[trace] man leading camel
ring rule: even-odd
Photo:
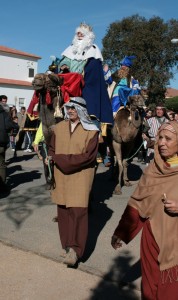
[[[84,252],[88,230],[88,202],[94,176],[95,170],[96,157],[98,149],[98,128],[91,120],[86,109],[86,103],[84,99],[80,97],[75,97],[70,99],[70,101],[64,105],[65,119],[54,126],[54,131],[49,148],[48,155],[51,156],[54,163],[54,170],[55,188],[51,191],[52,201],[57,204],[59,233],[63,250],[62,256],[64,256],[64,263],[71,266],[75,265],[78,259],[81,258]],[[47,164],[49,157],[46,161]]]

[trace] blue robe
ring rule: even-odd
[[[114,90],[111,102],[112,106],[112,110],[113,112],[117,112],[119,110],[120,106],[126,106],[128,101],[128,97],[131,96],[140,94],[140,90],[138,89],[129,88],[127,85],[127,79],[123,78],[125,79],[121,79],[121,80],[117,85]]]
[[[106,85],[104,78],[103,69],[101,60],[92,58],[89,58],[84,68],[84,80],[85,84],[83,89],[82,92],[82,96],[86,101],[87,105],[87,109],[90,116],[95,116],[100,122],[104,123],[113,124],[113,116],[111,103],[109,97],[107,90]]]

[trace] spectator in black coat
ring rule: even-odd
[[[9,106],[1,101],[0,102],[0,193],[5,192],[6,192],[9,190],[7,185],[6,184],[6,173],[5,154],[6,150],[9,143],[9,134],[12,129],[16,125],[14,125],[10,116],[9,110]]]

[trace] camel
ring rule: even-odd
[[[35,111],[35,107],[37,107],[36,111],[38,111],[40,120],[42,123],[43,132],[45,142],[48,146],[51,136],[52,132],[52,128],[56,123],[57,118],[63,118],[61,108],[63,104],[63,99],[61,95],[60,88],[63,82],[63,79],[55,74],[51,73],[52,74],[43,73],[39,73],[35,75],[33,82],[32,80],[32,85],[35,91],[29,107],[27,111],[28,115],[32,115]]]
[[[34,89],[34,94],[29,106],[27,110],[27,113],[30,119],[39,118],[42,124],[42,128],[44,139],[43,148],[46,156],[47,156],[48,148],[52,136],[53,128],[56,124],[64,119],[63,108],[63,104],[68,102],[70,99],[70,97],[80,96],[81,91],[81,87],[84,85],[83,76],[77,73],[59,74],[49,73],[39,73],[35,75],[32,85]],[[53,165],[49,163],[48,167],[44,164],[44,168],[49,170],[50,176],[46,175],[49,171],[47,170],[45,176],[47,179],[47,181],[50,185],[50,189],[54,187],[53,169]]]
[[[35,91],[33,97],[27,110],[28,117],[32,120],[39,117],[42,124],[42,128],[44,137],[43,149],[44,153],[43,161],[46,156],[47,156],[48,148],[51,139],[53,128],[58,121],[63,120],[63,115],[62,111],[63,99],[60,87],[63,83],[63,78],[60,77],[53,73],[50,74],[46,73],[37,73],[32,81],[32,85]],[[53,170],[53,165],[49,160],[49,164],[47,166],[44,162],[44,171],[47,185],[46,188],[49,189],[53,189],[55,185]]]
[[[61,73],[59,74],[49,73],[51,74],[46,73],[42,73],[36,74],[32,83],[33,89],[34,87],[35,92],[27,112],[28,112],[29,116],[33,111],[36,104],[38,105],[39,116],[41,120],[42,124],[43,132],[45,139],[46,144],[50,143],[49,142],[52,131],[51,130],[54,124],[59,121],[63,119],[63,115],[62,108],[63,104],[69,101],[70,97],[81,96],[81,90],[84,85],[83,75],[70,72],[65,74]]]
[[[127,169],[128,165],[127,161],[132,151],[142,123],[142,114],[144,103],[144,98],[140,95],[135,95],[133,96],[129,96],[128,101],[129,106],[120,108],[115,117],[114,124],[112,129],[113,143],[113,147],[118,165],[119,169],[118,179],[118,183],[115,188],[114,193],[118,195],[122,194],[121,187],[122,179],[125,186],[129,186],[131,185],[128,178],[127,173]]]

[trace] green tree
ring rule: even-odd
[[[159,17],[153,17],[148,20],[138,15],[133,15],[133,16],[125,18],[120,21],[111,23],[107,30],[106,34],[102,41],[103,45],[102,53],[105,61],[110,67],[113,73],[120,68],[120,62],[125,56],[134,55],[136,56],[132,68],[132,75],[139,80],[140,85],[147,87],[149,95],[149,102],[157,102],[164,99],[166,89],[174,75],[173,70],[178,69],[177,65],[178,61],[178,44],[171,43],[171,39],[178,38],[178,21],[174,19],[165,22]]]
[[[166,108],[173,111],[178,113],[178,96],[168,99],[166,99],[165,104]]]

